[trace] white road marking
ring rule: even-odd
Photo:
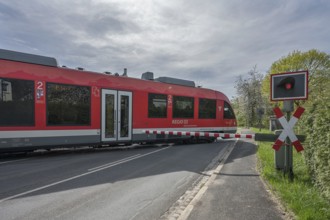
[[[101,167],[99,168],[92,168],[91,171],[84,173],[59,181],[40,187],[11,196],[0,200],[0,203],[4,202],[8,200],[16,198],[22,196],[38,191],[57,185],[88,175],[105,169],[124,163],[140,158],[144,157],[148,155],[153,154],[158,152],[169,148],[170,147],[167,147],[157,150],[144,154],[140,155],[137,155],[130,157],[117,161],[117,163],[110,163],[110,165]]]
[[[117,165],[121,163],[129,161],[136,158],[137,157],[141,155],[142,154],[139,154],[132,156],[119,160],[109,163],[96,167],[88,169],[88,171],[98,170],[100,169],[107,168],[112,166]]]
[[[30,159],[28,158],[26,159],[21,159],[8,161],[2,162],[0,162],[0,166],[2,164],[5,164],[15,162],[22,161]]]

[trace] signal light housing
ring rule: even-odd
[[[295,84],[295,80],[294,77],[290,76],[288,77],[286,77],[281,80],[278,84],[277,87],[281,87],[286,89],[287,90],[293,89]]]
[[[295,100],[306,100],[308,97],[308,71],[301,71],[297,72],[291,72],[287,73],[275,74],[271,75],[271,101]]]

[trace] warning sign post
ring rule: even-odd
[[[293,181],[294,176],[293,171],[293,145],[298,153],[304,149],[297,137],[294,133],[293,128],[296,123],[304,112],[304,108],[298,107],[291,118],[291,114],[294,110],[294,100],[299,100],[303,99],[306,100],[308,96],[308,71],[300,71],[298,72],[292,72],[288,73],[278,74],[271,75],[271,101],[283,101],[283,112],[281,110],[279,107],[274,108],[274,112],[276,116],[283,128],[283,131],[273,145],[273,149],[277,150],[278,152],[283,145],[285,147],[284,156],[284,163],[283,170],[285,175],[287,174],[290,181]],[[275,151],[275,161],[278,162],[276,157],[277,153]],[[283,113],[282,112],[286,113],[286,119]]]

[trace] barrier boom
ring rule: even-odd
[[[253,139],[256,141],[276,141],[279,137],[279,135],[271,134],[255,133],[257,134],[241,134],[225,133],[205,132],[196,132],[176,131],[155,130],[143,130],[143,133],[150,134],[174,135],[181,136],[188,136],[207,137],[211,137],[218,138],[216,137],[229,138],[242,138]],[[305,136],[303,135],[297,135],[298,139],[298,140],[303,141],[305,140]]]
[[[241,134],[223,133],[205,132],[193,132],[177,131],[173,131],[155,130],[144,130],[144,133],[149,134],[156,134],[169,135],[188,136],[207,137],[212,137],[219,138],[217,137],[228,138],[247,138],[254,139],[256,135],[252,134]]]

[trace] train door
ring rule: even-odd
[[[101,126],[102,124],[101,131],[101,138],[103,142],[116,141],[130,141],[132,137],[132,93],[130,92],[104,89],[102,92],[102,111]]]

